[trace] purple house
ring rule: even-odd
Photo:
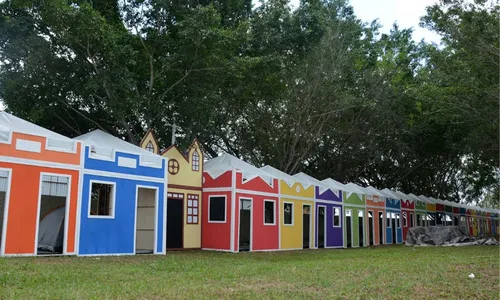
[[[303,182],[308,182],[315,186],[315,211],[316,215],[315,234],[316,232],[315,245],[316,248],[343,248],[343,227],[342,222],[343,218],[342,203],[342,191],[326,184],[304,173],[292,175]]]

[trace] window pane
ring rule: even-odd
[[[401,225],[400,214],[396,214],[397,224],[397,226],[398,228],[402,226]]]
[[[111,198],[113,194],[113,185],[100,183],[92,183],[91,194],[91,215],[110,216],[112,211],[112,200]]]
[[[414,227],[414,214],[412,213],[410,213],[410,227]]]
[[[340,210],[341,209],[337,208],[332,209],[334,210],[334,222],[333,226],[335,227],[339,227],[340,225]]]
[[[293,217],[292,219],[293,213],[293,204],[291,203],[284,203],[284,224],[291,225],[293,224]]]
[[[391,226],[391,214],[389,213],[386,214],[386,219],[387,227],[390,228]]]
[[[209,214],[209,221],[215,221],[224,222],[225,220],[225,210],[226,212],[225,203],[225,197],[210,197]]]
[[[265,203],[265,224],[274,224],[274,202],[268,201],[263,202]]]
[[[406,227],[408,226],[407,219],[407,213],[404,213],[402,214],[403,218],[403,226]]]

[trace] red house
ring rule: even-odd
[[[267,173],[229,154],[224,154],[205,163],[203,177],[203,192],[202,203],[205,208],[202,213],[202,249],[233,252],[248,251],[270,251],[279,249],[279,190],[278,181]]]
[[[397,191],[393,191],[394,194],[400,197],[401,203],[402,218],[403,222],[402,226],[403,234],[403,241],[406,241],[406,237],[409,229],[410,228],[415,226],[415,204],[413,198],[401,192]]]

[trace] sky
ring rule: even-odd
[[[426,29],[419,27],[419,21],[421,16],[425,15],[425,7],[438,3],[438,0],[349,0],[354,9],[355,15],[364,22],[370,22],[375,19],[378,19],[382,26],[381,33],[388,33],[392,27],[392,23],[396,22],[400,28],[408,28],[412,27],[414,30],[413,36],[414,40],[418,42],[422,39],[429,43],[433,42],[439,44],[440,39],[438,35]],[[291,0],[291,5],[298,6],[299,0]]]

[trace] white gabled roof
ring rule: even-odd
[[[399,199],[399,196],[395,195],[392,191],[386,188],[383,189],[379,191],[385,196],[385,197],[397,200]]]
[[[268,184],[272,185],[273,181],[273,176],[266,172],[254,166],[227,153],[225,153],[217,157],[207,161],[204,164],[204,172],[207,172],[213,179],[218,177],[227,171],[234,170],[240,171],[243,175],[243,180],[249,180],[254,178],[259,177],[266,181]]]
[[[4,111],[0,111],[0,131],[11,131],[33,135],[48,137],[64,141],[72,141],[71,139],[65,136],[59,134],[47,129],[25,120],[17,117]]]
[[[423,195],[419,195],[421,196],[417,196],[422,199],[423,199],[427,202],[433,204],[435,204],[435,201],[430,198]]]
[[[413,202],[414,200],[413,198],[406,194],[402,192],[398,191],[391,190],[393,194],[398,196],[401,200],[409,200]]]
[[[291,187],[296,183],[301,183],[304,188],[308,188],[311,184],[307,182],[305,182],[288,174],[273,167],[268,165],[264,166],[259,169],[269,174],[274,177],[282,180],[286,182],[289,187]]]
[[[381,197],[385,197],[379,190],[371,186],[369,186],[364,189],[366,190],[373,195],[375,195]]]
[[[416,201],[425,202],[423,203],[427,202],[426,200],[420,197],[415,195],[416,194],[410,193],[409,196],[411,197]]]
[[[343,184],[331,178],[328,178],[321,181],[321,182],[326,185],[332,189],[340,190],[342,191],[346,191],[347,193],[347,187]]]
[[[301,180],[306,181],[311,184],[318,186],[320,193],[324,193],[325,191],[329,189],[333,191],[337,196],[338,198],[340,191],[340,189],[333,189],[324,183],[309,175],[302,172],[301,172],[294,175],[292,176]]]
[[[114,136],[99,129],[87,133],[74,138],[74,140],[81,141],[88,145],[103,148],[113,149],[117,151],[121,151],[130,153],[146,155],[153,156],[157,156],[157,155],[144,149],[130,143]]]

